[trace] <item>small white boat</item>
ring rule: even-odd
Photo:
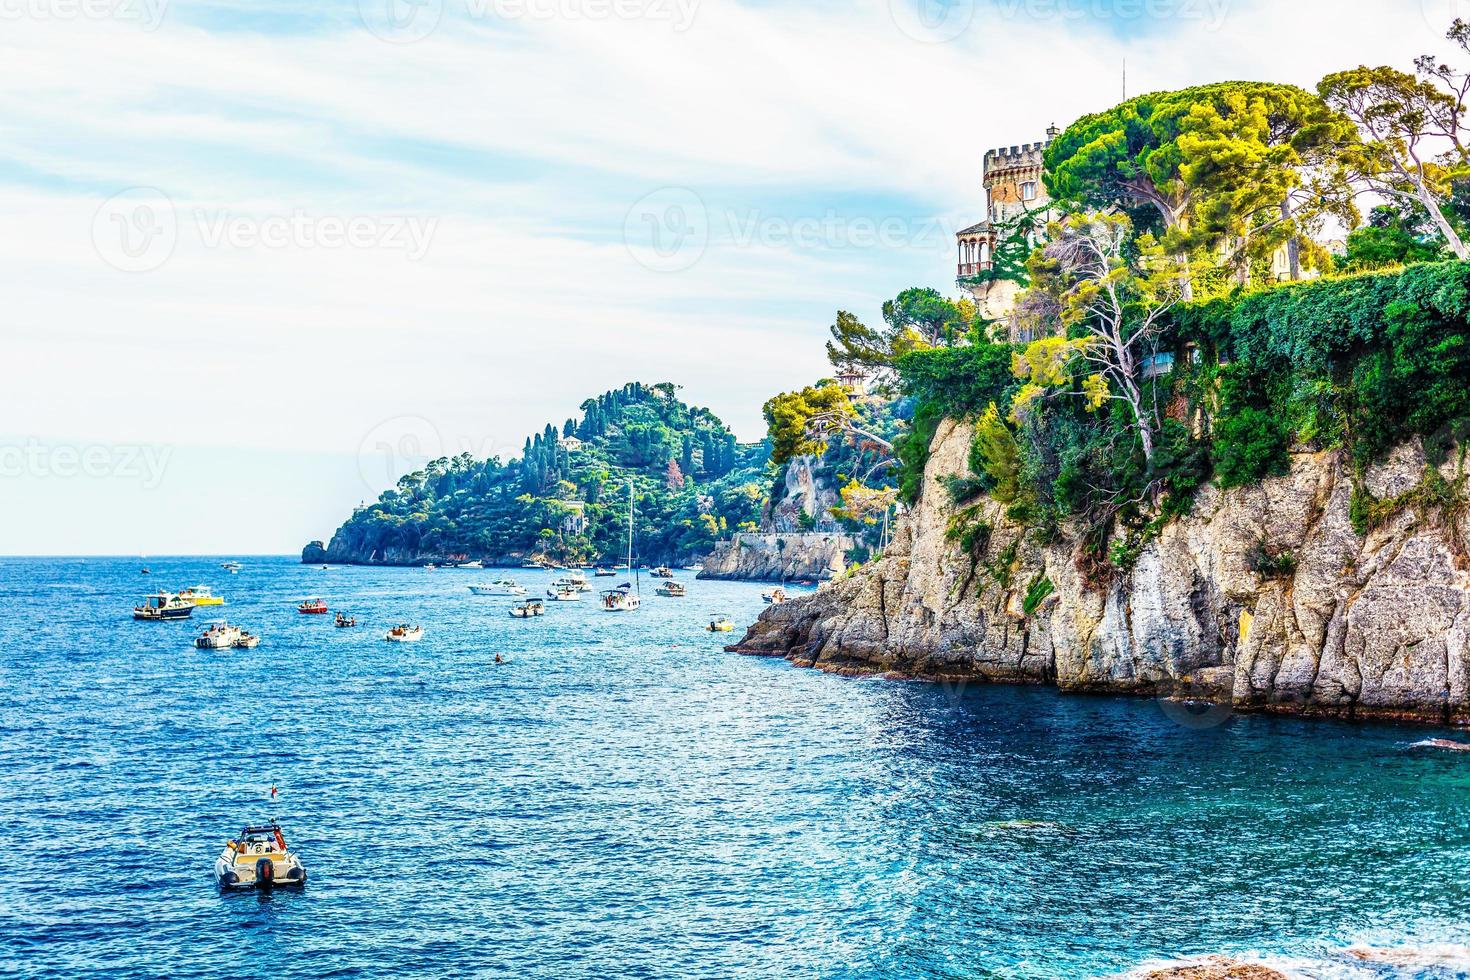
[[[419,626],[410,626],[406,624],[394,627],[388,631],[385,639],[391,642],[411,643],[420,641],[424,635],[424,629]]]
[[[656,594],[661,596],[681,598],[686,596],[686,590],[684,586],[676,581],[672,580],[667,580],[656,589]]]
[[[522,604],[512,607],[509,613],[512,617],[526,619],[545,615],[544,603],[538,599],[532,599]]]
[[[468,586],[470,592],[475,595],[488,596],[523,596],[527,595],[527,589],[519,585],[515,581],[508,579],[504,579],[488,584],[481,583],[473,584]]]
[[[267,888],[279,886],[300,886],[305,884],[307,875],[299,859],[288,849],[280,826],[274,821],[262,826],[247,826],[238,837],[228,841],[215,866],[215,874],[220,886],[227,889]]]
[[[243,567],[240,562],[232,560],[221,563],[220,567],[232,573],[236,572]]]
[[[258,635],[251,634],[242,630],[239,638],[235,643],[235,648],[242,649],[256,649],[260,644],[261,640]]]
[[[601,609],[606,612],[622,613],[636,611],[641,608],[641,596],[638,589],[631,585],[625,584],[619,588],[605,591],[601,595]],[[629,488],[629,504],[627,550],[627,558],[626,567],[632,570],[633,538],[634,534],[635,494],[634,485],[630,479]]]
[[[769,604],[781,604],[787,601],[788,597],[784,589],[779,587],[774,589],[763,592],[762,597],[763,601]]]
[[[243,634],[242,630],[229,624],[224,620],[216,620],[209,623],[201,633],[194,641],[195,647],[199,649],[227,649],[235,647],[239,642]]]
[[[479,560],[474,560],[467,562],[461,563],[455,566],[456,568],[463,569],[480,570],[484,568],[483,562]]]
[[[581,600],[581,591],[575,588],[564,586],[555,586],[547,591],[547,595],[552,601],[563,602],[572,602]]]
[[[674,572],[667,566],[659,566],[650,572],[650,576],[654,578],[669,579],[674,577]]]
[[[615,570],[606,568],[598,567],[594,573],[594,577],[615,577],[617,573]]]

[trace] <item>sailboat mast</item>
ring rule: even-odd
[[[635,587],[641,596],[641,581],[636,570],[633,565],[634,507],[635,509],[634,484],[630,478],[629,491],[629,499],[628,548],[627,552],[629,569],[635,571]]]

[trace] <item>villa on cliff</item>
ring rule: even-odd
[[[1049,221],[1061,217],[1053,212],[1043,179],[1045,150],[1061,132],[1054,124],[1046,130],[1046,140],[992,149],[985,153],[982,166],[982,184],[985,195],[985,219],[956,233],[958,253],[957,284],[974,299],[981,315],[1006,327],[1008,341],[1024,343],[1038,338],[1011,328],[1008,320],[1023,287],[1013,280],[992,278],[998,245],[1020,228],[1024,219],[1031,218],[1028,240],[1033,246]],[[1288,247],[1283,245],[1273,254],[1270,275],[1279,282],[1292,279],[1292,261]],[[1330,240],[1322,244],[1338,255],[1346,249],[1344,241]],[[1320,271],[1304,268],[1298,272],[1301,279],[1318,278]]]

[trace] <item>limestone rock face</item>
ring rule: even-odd
[[[851,536],[838,533],[737,534],[730,541],[719,544],[705,560],[698,578],[705,579],[764,581],[803,580],[827,580],[845,571],[846,553],[857,544]]]
[[[327,562],[327,549],[322,541],[317,540],[309,543],[304,547],[301,560],[303,564],[321,564]]]
[[[1132,568],[1104,583],[1089,582],[1080,569],[1073,540],[1042,546],[987,499],[960,516],[940,478],[965,473],[972,427],[945,421],[936,433],[919,503],[898,530],[886,557],[822,587],[815,595],[771,607],[732,650],[781,656],[825,669],[1058,685],[1062,690],[1187,696],[1229,702],[1238,708],[1470,724],[1470,576],[1462,543],[1470,540],[1470,519],[1463,513],[1449,519],[1410,506],[1366,538],[1355,533],[1349,518],[1351,479],[1337,454],[1297,454],[1289,473],[1251,488],[1201,490],[1193,512],[1148,543]],[[1366,475],[1368,488],[1384,499],[1416,485],[1426,467],[1421,447],[1407,444]],[[966,554],[955,524],[989,526]],[[1291,558],[1267,575],[1256,570],[1261,549]],[[1453,460],[1441,470],[1452,478]]]

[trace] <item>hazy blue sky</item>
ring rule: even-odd
[[[1327,71],[1365,61],[1408,66],[1468,4],[1452,0],[919,0],[757,3],[709,0],[0,0],[0,260],[5,270],[0,298],[0,553],[258,553],[296,550],[430,452],[515,453],[527,433],[572,414],[583,398],[629,380],[674,381],[753,440],[764,398],[822,375],[825,330],[839,306],[876,320],[880,301],[913,284],[953,289],[953,231],[980,217],[979,161],[986,147],[1038,140],[1045,128],[1118,101],[1125,55],[1133,92],[1235,77],[1313,83]]]

